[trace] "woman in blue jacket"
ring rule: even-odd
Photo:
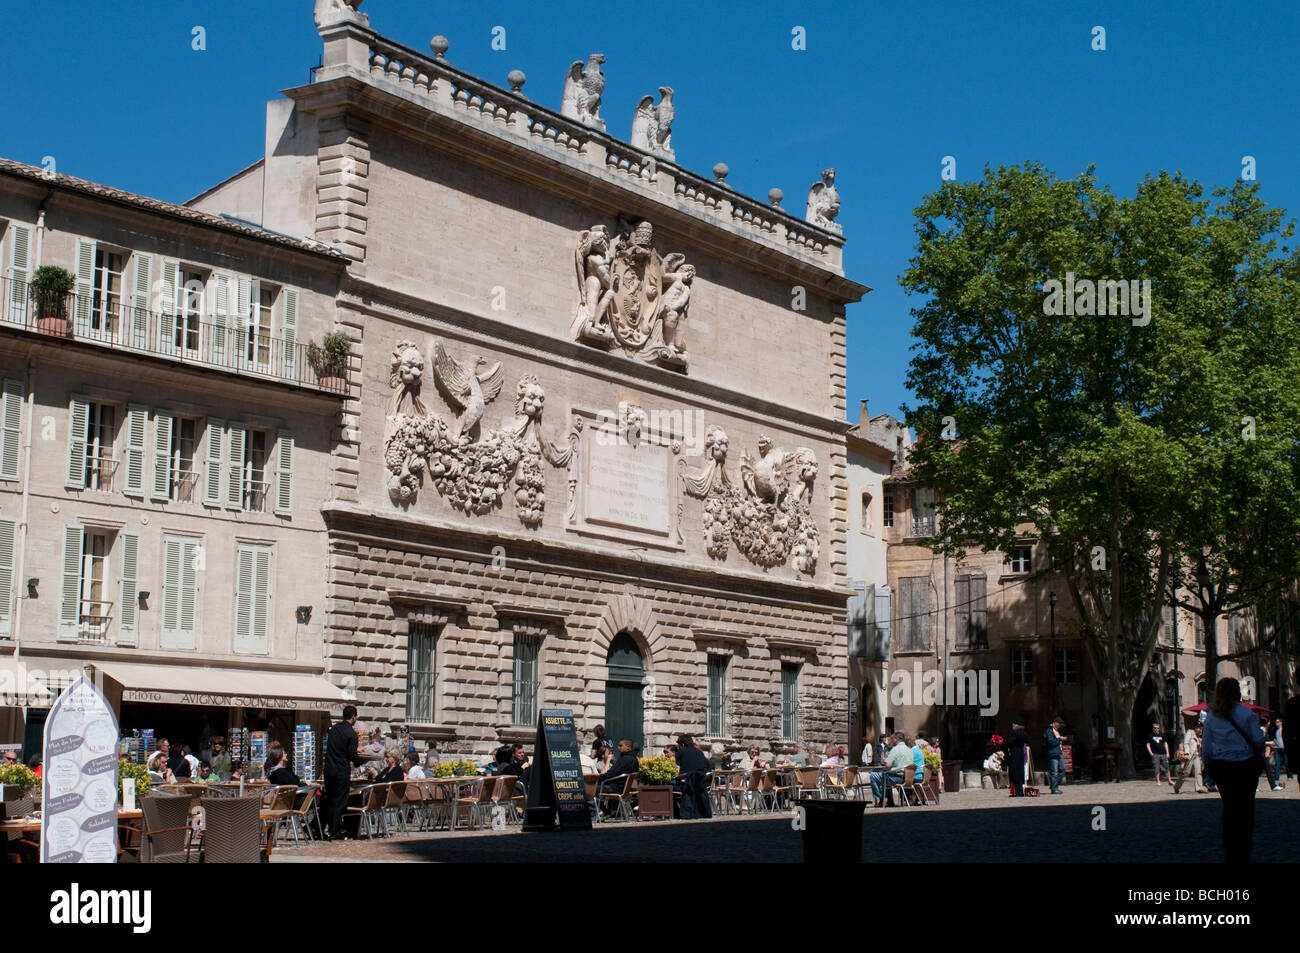
[[[1204,764],[1217,784],[1222,801],[1223,841],[1227,863],[1245,863],[1249,861],[1253,842],[1255,794],[1259,776],[1263,768],[1264,734],[1254,713],[1241,703],[1240,683],[1234,678],[1223,678],[1217,684],[1214,698],[1204,725],[1202,743]]]

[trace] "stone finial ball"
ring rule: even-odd
[[[724,182],[729,172],[729,168],[724,162],[718,162],[713,168],[712,170],[715,177],[719,182]]]
[[[784,194],[782,190],[778,188],[771,188],[768,193],[769,202],[774,206],[779,206],[784,196]]]
[[[441,35],[435,35],[430,42],[430,48],[438,59],[442,59],[449,48],[449,42],[445,36]]]
[[[526,75],[522,70],[514,69],[508,73],[507,79],[512,91],[516,93],[520,92],[526,81]]]

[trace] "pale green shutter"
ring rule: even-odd
[[[211,354],[213,362],[219,366],[228,366],[228,360],[230,329],[230,276],[223,274],[214,275],[214,301]]]
[[[293,498],[292,492],[293,474],[294,437],[290,432],[280,430],[277,439],[277,470],[274,511],[277,515],[288,516],[292,514]]]
[[[76,305],[75,309],[76,331],[83,333],[89,329],[93,290],[96,253],[96,242],[78,237],[77,242]]]
[[[65,485],[70,488],[84,488],[86,484],[86,441],[89,413],[89,400],[83,395],[72,395],[70,399],[69,433],[68,442],[68,462]]]
[[[124,532],[121,536],[122,543],[121,588],[119,611],[119,628],[118,645],[134,646],[137,644],[137,622],[139,535]]]
[[[207,440],[206,466],[204,492],[204,505],[219,507],[222,502],[221,487],[224,462],[223,444],[224,434],[224,420],[208,417],[206,426]]]
[[[239,422],[230,422],[227,426],[227,486],[226,509],[243,509],[244,497],[245,427]]]
[[[248,547],[240,545],[237,551],[235,613],[234,651],[238,653],[246,653],[251,651],[252,611],[254,562],[253,551]]]
[[[198,557],[200,546],[198,542],[186,541],[183,547],[182,556],[180,605],[180,633],[186,648],[194,648],[196,643],[197,604],[198,590]]]
[[[164,410],[155,410],[155,439],[153,476],[150,498],[156,501],[165,501],[170,498],[171,464],[175,424],[172,414]]]
[[[269,650],[268,642],[270,609],[269,602],[271,549],[259,546],[254,552],[254,566],[252,600],[252,651],[259,654],[267,654]]]
[[[236,289],[235,319],[232,324],[236,330],[236,346],[238,363],[243,364],[255,361],[256,357],[255,349],[250,354],[249,340],[249,329],[252,322],[252,310],[254,301],[252,280],[245,276],[238,276],[236,280]]]
[[[152,289],[151,284],[152,256],[136,252],[133,256],[135,273],[134,280],[134,295],[131,333],[129,345],[134,348],[146,348],[148,344]]]
[[[0,397],[0,479],[19,480],[19,465],[20,461],[22,408],[24,397],[24,386],[22,380],[4,379],[3,384],[3,391]]]
[[[296,335],[298,319],[298,291],[294,289],[284,289],[281,294],[282,302],[281,320],[283,343],[283,377],[290,380],[297,380],[297,346]]]
[[[144,494],[146,439],[148,409],[145,405],[130,404],[127,411],[126,446],[126,470],[124,495],[142,498]]]
[[[178,261],[164,258],[162,265],[159,327],[158,331],[160,348],[163,353],[171,353],[177,349],[176,336],[176,317],[178,292],[183,294],[179,276],[180,266]]]
[[[958,650],[972,647],[971,630],[971,576],[966,574],[955,576],[954,586],[955,644]]]
[[[10,267],[9,271],[10,287],[8,309],[8,320],[21,323],[26,322],[28,293],[28,283],[30,276],[31,226],[14,223],[10,225]]]
[[[12,625],[12,610],[14,602],[13,583],[13,569],[16,540],[16,522],[0,519],[0,637],[10,637]]]
[[[166,648],[176,646],[179,636],[180,617],[182,540],[167,537],[164,542],[162,615],[162,646]]]
[[[62,566],[62,583],[57,638],[61,641],[76,641],[79,636],[82,560],[84,544],[84,528],[80,525],[66,525],[65,529]]]

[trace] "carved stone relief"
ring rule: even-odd
[[[514,419],[501,427],[482,434],[480,424],[487,407],[502,390],[503,373],[500,362],[490,365],[480,356],[471,368],[450,356],[436,340],[434,374],[440,391],[458,416],[450,422],[429,411],[420,398],[424,360],[418,345],[404,340],[394,349],[390,385],[394,390],[386,422],[385,455],[390,497],[397,503],[411,503],[427,475],[443,499],[461,511],[479,516],[499,507],[513,477],[517,516],[526,527],[537,527],[542,523],[545,505],[545,479],[541,463],[543,456],[555,466],[567,465],[576,439],[572,434],[567,452],[543,443],[539,426],[546,393],[535,375],[524,375],[517,384]]]
[[[684,371],[690,361],[685,340],[685,329],[695,268],[678,252],[661,256],[653,245],[653,226],[642,220],[629,235],[621,234],[611,237],[605,226],[597,225],[578,233],[574,256],[579,298],[572,327],[577,340],[602,348],[620,347],[625,354]]]
[[[651,95],[644,96],[638,104],[634,116],[630,141],[633,146],[671,160],[675,157],[671,144],[671,129],[675,113],[673,102],[674,89],[662,85],[659,89],[661,102],[655,104]]]
[[[786,451],[775,447],[765,436],[759,437],[757,460],[742,453],[739,487],[731,480],[725,468],[729,444],[726,432],[712,425],[706,431],[707,466],[697,474],[681,473],[686,494],[704,502],[702,529],[707,553],[714,558],[725,559],[731,543],[750,561],[764,568],[790,563],[798,573],[814,574],[819,553],[819,533],[810,511],[812,488],[819,469],[815,454],[809,447]]]
[[[822,172],[822,181],[816,183],[810,188],[807,201],[806,221],[837,233],[842,231],[842,227],[834,221],[840,211],[840,196],[834,184],[835,169],[827,169]]]
[[[599,67],[605,62],[605,57],[597,52],[589,55],[585,68],[581,60],[573,62],[567,73],[561,103],[561,114],[603,131],[606,123],[598,115],[605,78]]]

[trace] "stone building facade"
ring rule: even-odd
[[[324,515],[328,534],[327,666],[354,693],[364,718],[401,725],[446,750],[483,754],[502,741],[531,738],[539,706],[572,707],[582,729],[599,723],[654,749],[681,730],[729,746],[754,742],[785,751],[797,740],[845,740],[846,713],[845,306],[868,290],[843,275],[833,172],[811,191],[808,221],[728,188],[678,166],[644,109],[636,113],[639,147],[611,136],[579,85],[595,82],[601,57],[573,65],[559,112],[459,71],[446,59],[447,41],[435,37],[431,57],[380,36],[351,7],[328,7],[317,17],[325,52],[313,82],[268,105],[266,157],[195,200],[194,208],[237,213],[275,231],[316,237],[351,259],[337,299],[337,323],[351,335],[356,359]]]
[[[0,159],[0,259],[4,264],[0,321],[0,670],[25,672],[54,694],[90,663],[119,683],[121,726],[172,732],[198,750],[202,739],[232,727],[281,727],[317,719],[344,696],[323,677],[327,580],[303,567],[324,566],[328,553],[322,509],[330,497],[331,458],[343,396],[342,381],[323,380],[308,361],[304,344],[331,328],[345,259],[327,246]],[[0,738],[37,749],[47,697],[21,697],[1,689]],[[69,296],[41,292],[41,268],[61,267],[76,282]]]

